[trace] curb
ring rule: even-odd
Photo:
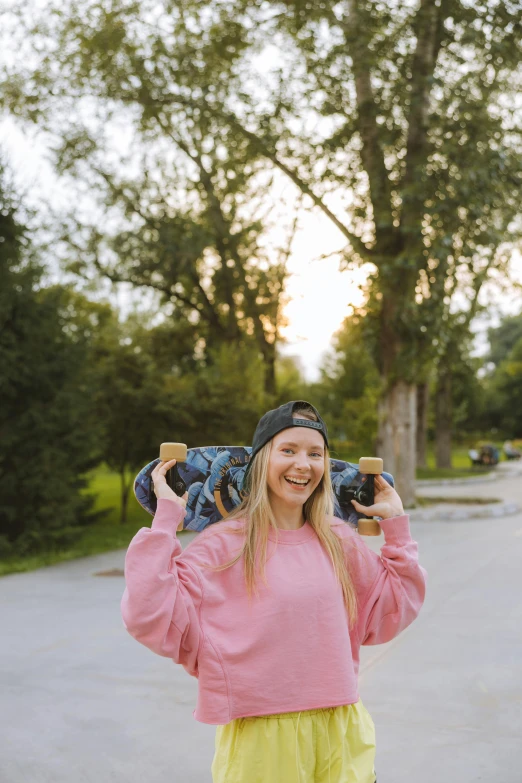
[[[488,482],[498,479],[501,474],[497,471],[493,471],[486,475],[470,477],[439,479],[428,479],[418,480],[414,483],[416,487],[451,486],[466,485]]]
[[[459,508],[447,508],[447,504],[438,504],[428,508],[405,510],[409,515],[412,522],[449,521],[459,521],[484,518],[495,519],[515,514],[521,510],[519,505],[515,503],[493,503],[476,506],[471,505],[467,507]]]

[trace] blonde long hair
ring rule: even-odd
[[[267,584],[265,569],[267,558],[268,535],[271,528],[277,537],[278,529],[269,499],[267,478],[272,439],[255,455],[249,470],[250,492],[237,507],[219,522],[212,526],[218,532],[225,521],[233,519],[240,519],[244,521],[244,527],[240,529],[230,527],[225,529],[245,536],[244,542],[235,557],[227,563],[217,566],[206,566],[214,570],[219,571],[229,568],[244,557],[244,573],[248,596],[257,595],[257,573],[256,562],[260,559],[262,580]],[[329,453],[325,444],[324,461],[324,474],[318,486],[304,504],[303,510],[305,518],[314,530],[321,544],[330,557],[337,581],[341,584],[344,602],[352,626],[355,622],[357,615],[357,600],[354,585],[347,567],[342,542],[331,527],[330,520],[334,515],[333,490],[331,482]],[[299,417],[317,421],[317,417],[312,409],[306,405],[293,411],[299,413]]]

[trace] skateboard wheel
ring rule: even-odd
[[[360,535],[373,536],[379,536],[381,533],[381,529],[380,525],[378,521],[374,519],[358,519],[358,531]]]
[[[369,457],[364,457],[359,459],[359,469],[360,473],[368,475],[378,475],[382,474],[383,470],[383,461],[381,458]]]
[[[166,442],[161,444],[159,458],[163,461],[167,461],[175,458],[177,461],[184,462],[187,456],[187,445],[182,443]]]

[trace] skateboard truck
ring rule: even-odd
[[[182,443],[168,442],[163,442],[160,447],[160,453],[159,458],[163,461],[168,461],[175,458],[177,462],[184,462],[187,457],[187,445]],[[166,472],[166,480],[169,487],[180,497],[184,495],[187,489],[186,484],[180,476],[176,464]]]
[[[364,505],[371,505],[371,503],[365,504],[363,494],[365,489],[370,493],[372,498],[374,495],[374,481],[375,475],[380,475],[383,471],[383,460],[380,458],[364,457],[359,459],[359,469],[360,473],[367,476],[359,502]],[[371,518],[362,518],[358,520],[358,531],[361,535],[372,536],[378,536],[381,532],[381,528],[378,520]]]

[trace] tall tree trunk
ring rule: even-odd
[[[439,468],[452,468],[452,457],[451,453],[452,441],[452,379],[451,370],[445,368],[439,369],[437,380],[435,405],[436,415],[435,450],[436,454],[436,466]]]
[[[429,386],[428,381],[417,385],[417,410],[416,433],[416,457],[417,467],[427,467],[427,439],[428,417],[429,391]]]
[[[125,484],[125,469],[120,471],[120,524],[125,525],[127,522],[127,515],[128,503],[129,491],[131,486],[131,482]]]
[[[377,454],[384,460],[384,469],[393,474],[397,490],[405,507],[411,507],[415,505],[416,412],[416,386],[401,380],[397,380],[389,388],[378,405],[379,420],[377,442]]]
[[[275,343],[269,343],[265,341],[265,344],[263,350],[264,363],[265,367],[264,384],[265,392],[269,395],[276,395],[276,378],[275,371],[276,349]]]

